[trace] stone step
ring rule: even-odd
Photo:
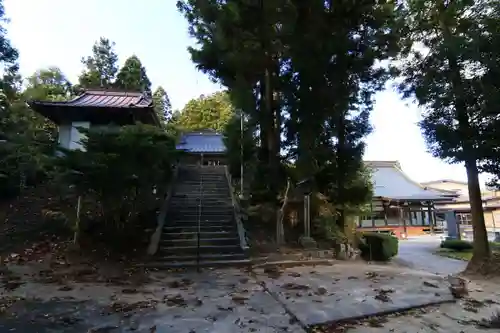
[[[168,255],[169,254],[173,255],[178,254],[187,254],[208,253],[212,254],[225,253],[241,253],[242,250],[239,244],[235,245],[204,245],[199,247],[195,246],[173,246],[165,247],[161,245],[159,249],[160,253]]]
[[[222,227],[224,228],[220,230],[235,230],[236,226],[236,224],[231,221],[232,222],[225,222],[216,221],[212,222],[208,222],[200,223],[199,227],[202,229],[208,227],[216,226],[218,227]],[[189,231],[193,232],[198,232],[198,223],[196,222],[176,222],[174,223],[169,223],[169,227],[177,227],[192,228],[194,229]],[[203,231],[215,231],[213,230],[200,230]]]
[[[236,226],[232,224],[213,224],[208,225],[200,225],[200,232],[220,232],[225,231],[230,232],[236,230]],[[194,232],[198,232],[198,226],[188,225],[183,225],[177,224],[175,225],[168,225],[163,227],[163,233],[173,233]]]
[[[231,236],[237,236],[236,230],[231,230],[213,231],[201,231],[199,236],[203,239],[208,238],[227,238]],[[163,232],[162,236],[171,239],[196,239],[198,233],[196,229],[196,231],[174,232]]]
[[[189,268],[193,269],[199,267],[203,268],[224,267],[242,267],[249,266],[252,262],[248,259],[238,259],[236,260],[200,260],[199,262],[195,260],[173,262],[163,261],[156,261],[141,265],[143,267],[152,269],[156,269],[183,268]]]
[[[169,204],[190,204],[194,205],[194,204],[198,205],[202,204],[203,205],[212,205],[216,204],[221,203],[229,205],[232,205],[232,202],[230,198],[224,198],[226,197],[222,198],[176,198],[171,200]]]
[[[197,247],[198,245],[198,240],[196,235],[190,239],[181,238],[181,239],[174,238],[170,239],[165,233],[160,242],[160,246],[165,247],[186,247],[190,246]],[[235,246],[239,245],[239,238],[235,237],[230,237],[226,238],[200,238],[199,242],[200,246],[218,246],[235,245]]]
[[[243,253],[229,254],[208,254],[200,253],[200,259],[203,260],[240,260],[245,259],[245,255]],[[158,260],[173,262],[186,261],[197,261],[197,255],[169,255],[165,256],[158,257]]]
[[[230,194],[228,190],[226,190],[220,191],[222,190],[213,191],[203,190],[205,191],[201,192],[198,190],[178,190],[172,198],[187,197],[204,197],[202,198],[211,197],[230,197]]]
[[[214,216],[212,215],[221,216],[232,216],[234,212],[232,207],[226,207],[228,208],[220,207],[202,207],[201,212],[201,216]],[[185,206],[181,207],[174,207],[170,210],[168,215],[176,217],[181,216],[199,216],[200,214],[198,207],[192,207]]]
[[[228,222],[232,221],[234,217],[234,213],[220,214],[199,214],[195,211],[189,214],[183,213],[179,213],[173,210],[171,210],[167,216],[165,221],[194,222],[192,221],[199,222],[197,221],[204,222],[208,222],[219,221]]]
[[[219,210],[225,212],[229,212],[233,211],[233,206],[226,203],[220,202],[222,203],[215,203],[209,204],[205,203],[199,204],[183,203],[174,203],[169,206],[169,210],[177,212],[182,212],[186,211],[190,212],[194,212],[198,214],[200,210],[202,211],[210,211],[210,212]]]

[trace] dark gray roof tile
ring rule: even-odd
[[[33,101],[30,103],[36,105],[55,106],[80,107],[111,108],[149,108],[153,106],[153,101],[151,97],[141,92],[128,92],[108,90],[87,90],[73,99],[68,101],[57,101],[53,102],[41,101]]]
[[[223,135],[212,131],[200,131],[198,132],[191,132],[183,134],[177,147],[178,150],[183,150],[188,152],[197,153],[224,153],[226,150],[223,140]]]

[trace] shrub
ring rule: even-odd
[[[396,237],[386,234],[369,232],[362,235],[363,242],[360,243],[360,247],[362,257],[366,260],[383,261],[387,261],[398,254],[398,247],[399,245],[398,240]]]
[[[134,223],[141,220],[141,215],[155,209],[157,205],[157,199],[163,196],[172,175],[171,167],[177,157],[175,150],[175,140],[165,132],[152,126],[138,124],[120,127],[116,130],[111,130],[107,128],[81,129],[85,136],[82,142],[84,150],[73,150],[61,149],[63,154],[55,159],[61,178],[61,183],[67,185],[73,185],[79,195],[89,198],[94,198],[103,221],[108,228],[124,230],[130,227],[131,231],[135,228]]]
[[[320,239],[323,239],[334,242],[336,244],[342,244],[347,242],[346,235],[341,231],[336,222],[335,216],[325,214],[321,216],[316,217],[313,221],[313,236]]]
[[[441,243],[441,247],[444,248],[450,249],[456,251],[465,251],[473,249],[473,247],[472,243],[464,240],[452,239],[454,240],[446,240]]]

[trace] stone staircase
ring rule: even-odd
[[[171,267],[232,265],[245,264],[249,262],[241,246],[230,192],[224,166],[183,166],[179,167],[177,179],[170,202],[157,253],[157,258],[164,266]]]

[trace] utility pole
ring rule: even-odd
[[[244,125],[243,116],[243,112],[240,108],[240,197],[243,198],[244,196],[244,167],[243,162],[244,164],[243,141],[243,136],[244,138],[243,131]]]

